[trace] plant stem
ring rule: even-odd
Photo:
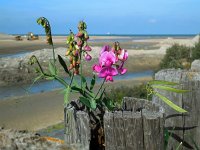
[[[80,49],[80,63],[81,75],[81,90],[82,88],[82,83],[83,85],[82,81],[83,83],[82,78],[82,74],[83,76],[82,71],[82,46]]]
[[[73,73],[71,78],[70,85],[69,85],[71,89],[71,86],[73,82],[74,77],[74,73]]]
[[[55,76],[54,78],[67,88],[68,86],[69,85],[65,82],[66,81],[62,79],[62,78]]]
[[[104,84],[106,80],[106,79],[105,77],[96,95],[94,99],[97,97]]]
[[[53,41],[52,42],[53,55],[54,67],[55,68],[56,68],[55,61],[56,63],[55,53]]]

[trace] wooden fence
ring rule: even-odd
[[[105,142],[105,149],[108,150],[162,150],[164,147],[164,130],[163,132],[164,124],[164,112],[163,108],[157,105],[145,100],[133,98],[124,98],[124,111],[118,111],[113,113],[111,112],[106,112],[104,116],[104,120]]]
[[[200,72],[181,70],[172,69],[168,69],[166,70],[162,70],[155,74],[155,79],[158,80],[163,80],[175,82],[180,83],[179,87],[177,88],[190,90],[190,92],[181,94],[179,94],[172,92],[168,92],[160,90],[159,92],[167,97],[171,100],[176,104],[188,111],[189,112],[182,115],[178,115],[180,116],[174,115],[178,113],[172,109],[158,98],[154,96],[153,98],[153,102],[158,103],[164,107],[165,109],[166,117],[169,116],[176,116],[178,117],[173,117],[166,119],[165,124],[167,128],[171,129],[170,132],[172,132],[177,135],[182,139],[195,148],[195,144],[194,146],[193,141],[194,140],[199,147],[200,145]],[[179,142],[172,137],[170,137],[168,147],[167,149],[171,150],[172,149],[176,149],[177,147],[180,143],[180,140]],[[189,130],[185,130],[195,126],[197,126],[197,127]],[[189,149],[181,146],[181,150],[184,149]],[[184,128],[181,130],[179,129]]]
[[[66,113],[67,121],[66,132],[64,135],[65,140],[66,144],[76,145],[79,144],[80,150],[89,150],[90,142],[91,137],[90,132],[89,118],[88,114],[83,111],[77,111],[73,108],[69,108]]]

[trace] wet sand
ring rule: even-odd
[[[0,126],[2,126],[6,128],[21,129],[25,129],[29,130],[34,131],[44,128],[48,126],[56,124],[63,121],[63,96],[60,92],[60,90],[56,90],[56,91],[49,92],[32,95],[21,97],[9,98],[5,100],[1,101],[0,99]],[[128,86],[133,86],[152,79],[151,77],[145,77],[143,78],[139,78],[136,80],[130,80],[118,81],[111,83],[112,84],[108,83],[104,86],[110,87],[110,88],[114,86],[115,87],[124,85],[125,86],[130,85]],[[78,95],[76,94],[71,94],[70,100],[71,99],[76,99]]]

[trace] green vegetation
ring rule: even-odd
[[[192,60],[199,59],[200,59],[200,38],[199,40],[192,49]]]
[[[175,44],[171,47],[167,49],[166,54],[160,63],[159,67],[159,71],[161,69],[172,68],[176,68],[186,69],[190,68],[191,62],[196,59],[200,59],[200,38],[199,41],[193,46],[195,47],[189,47],[176,44]]]
[[[123,86],[115,88],[109,89],[111,90],[106,91],[106,95],[111,99],[112,99],[118,108],[121,106],[123,97],[130,97],[141,98],[146,99],[147,97],[147,95],[146,84],[140,84],[142,85],[132,86],[134,87]]]
[[[186,67],[187,62],[190,62],[190,54],[191,48],[189,47],[183,46],[176,44],[171,47],[167,49],[166,54],[162,60],[160,64],[160,65],[159,69],[172,68],[182,68],[182,69]]]

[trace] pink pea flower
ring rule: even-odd
[[[106,51],[102,53],[99,59],[99,64],[102,66],[110,67],[111,66],[116,62],[116,58],[115,54],[111,51],[107,52],[109,51]]]
[[[125,50],[124,49],[119,51],[120,52],[115,54],[115,51],[114,51],[107,45],[102,48],[99,59],[99,64],[97,64],[93,65],[93,71],[97,73],[100,78],[105,78],[106,81],[110,81],[113,82],[113,76],[115,76],[119,74],[123,75],[124,74],[128,71],[127,70],[126,68],[123,68],[125,62],[128,58],[128,52]],[[116,64],[119,59],[120,61],[121,65],[116,65]]]
[[[100,55],[106,51],[110,51],[110,49],[109,45],[105,45],[104,47],[103,45],[102,51],[101,49]]]
[[[100,65],[94,64],[93,67],[93,71],[97,73],[99,73],[101,71],[102,67]]]
[[[99,76],[101,78],[105,78],[107,82],[108,81],[111,81],[112,83],[113,79],[112,77],[117,75],[118,73],[117,69],[112,67],[103,67],[99,73],[98,77]]]
[[[106,82],[109,81],[113,82],[113,77],[111,76],[107,76],[106,78]]]
[[[127,71],[127,69],[122,67],[124,66],[124,61],[122,61],[120,66],[117,68],[118,72],[122,75],[126,73]]]
[[[86,45],[84,48],[85,51],[91,51],[92,50],[90,46]]]
[[[118,59],[122,61],[126,61],[128,58],[128,54],[127,50],[122,49],[119,55],[118,54]]]
[[[87,61],[89,61],[93,58],[88,54],[86,54],[85,59]]]

